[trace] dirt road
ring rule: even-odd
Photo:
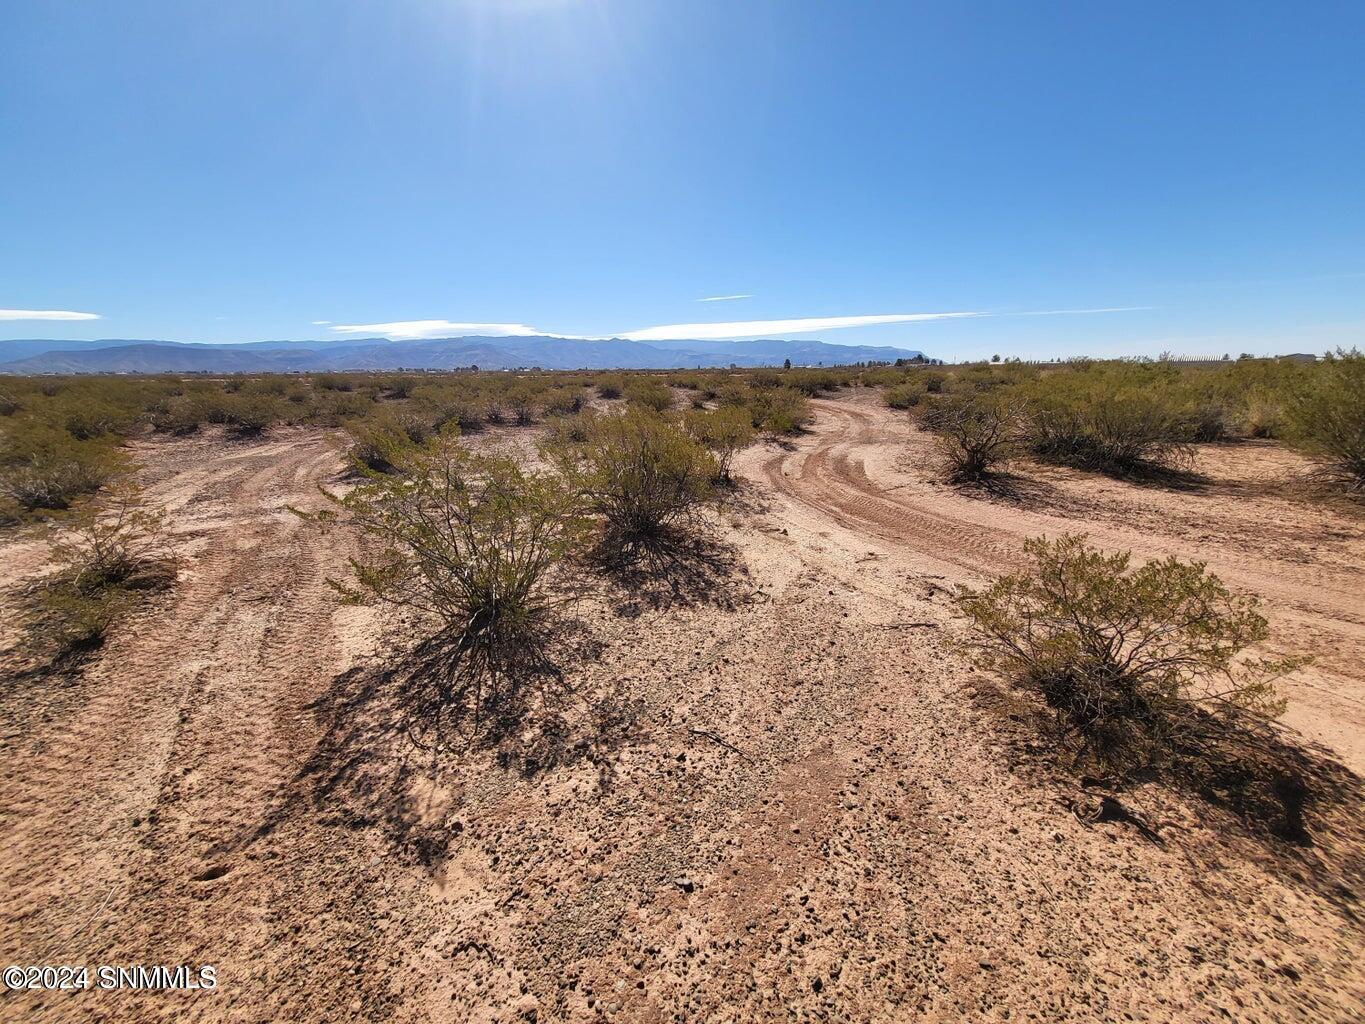
[[[1121,483],[1089,474],[1029,465],[1014,497],[992,499],[933,483],[931,439],[911,427],[907,417],[874,404],[875,395],[863,394],[859,401],[819,402],[814,444],[771,453],[762,468],[766,481],[799,508],[813,510],[854,531],[895,542],[918,566],[960,582],[976,582],[1020,567],[1024,538],[1081,531],[1107,550],[1132,551],[1137,559],[1171,557],[1203,561],[1234,589],[1260,597],[1274,629],[1269,649],[1278,654],[1313,654],[1314,665],[1286,679],[1283,688],[1291,703],[1286,722],[1331,748],[1358,772],[1365,772],[1365,530],[1359,520],[1286,496],[1264,485],[1266,472],[1287,477],[1306,468],[1289,453],[1265,444],[1206,446],[1199,454],[1195,472],[1207,478],[1181,489]]]
[[[333,602],[322,579],[343,571],[350,540],[314,532],[285,508],[312,503],[341,467],[324,436],[290,431],[243,445],[211,437],[143,446],[151,493],[175,514],[182,582],[110,643],[80,678],[4,691],[0,952],[6,963],[214,963],[220,983],[214,992],[0,994],[4,1020],[368,1021],[1093,1020],[1353,1021],[1365,998],[1361,805],[1348,772],[1313,818],[1313,844],[1296,847],[1241,828],[1226,808],[1150,786],[1123,796],[1160,841],[1125,823],[1087,824],[1075,812],[1094,799],[1036,743],[1025,714],[951,650],[963,627],[950,602],[951,587],[1016,563],[1019,537],[1085,523],[1101,543],[1202,554],[1235,584],[1261,588],[1278,629],[1309,628],[1326,648],[1313,683],[1341,722],[1302,726],[1351,755],[1361,731],[1345,686],[1359,686],[1360,605],[1347,598],[1360,570],[1361,532],[1347,520],[1321,520],[1253,479],[1283,454],[1254,446],[1203,453],[1219,463],[1204,489],[1175,494],[1039,469],[1032,497],[983,501],[928,482],[922,438],[858,394],[820,404],[816,430],[790,445],[754,447],[738,461],[746,486],[716,527],[719,558],[699,560],[688,588],[603,586],[577,609],[594,652],[572,665],[573,698],[500,744],[431,754],[414,747],[398,725],[403,696],[369,656],[395,621]],[[28,572],[41,562],[26,541],[11,549]]]

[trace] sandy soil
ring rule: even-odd
[[[403,624],[373,610],[337,607],[323,580],[342,571],[351,540],[315,532],[286,509],[320,504],[315,485],[339,483],[340,461],[323,435],[285,431],[246,445],[211,437],[140,445],[151,492],[175,513],[182,579],[108,644],[81,676],[9,685],[0,695],[3,736],[0,956],[7,963],[214,963],[220,983],[214,992],[0,994],[5,1020],[418,1021],[974,1020],[1355,1021],[1365,1005],[1365,938],[1359,906],[1365,850],[1358,775],[1365,766],[1365,530],[1360,519],[1283,494],[1276,481],[1302,467],[1275,446],[1207,447],[1196,479],[1175,490],[1029,466],[1009,496],[969,495],[932,483],[925,439],[863,392],[818,404],[815,430],[791,444],[758,446],[742,456],[743,492],[717,523],[712,554],[688,560],[674,587],[622,582],[583,599],[588,655],[571,673],[578,688],[562,713],[538,716],[495,748],[423,753],[399,727],[404,700],[378,656]],[[1085,822],[1098,794],[1048,757],[1022,704],[952,650],[963,631],[950,590],[1018,564],[1022,537],[1084,528],[1101,545],[1205,559],[1231,584],[1264,597],[1277,649],[1311,650],[1319,661],[1286,683],[1292,725],[1322,784],[1305,845],[1271,838],[1201,796],[1146,785],[1121,797],[1155,839],[1129,821]],[[42,546],[20,538],[0,547],[7,580],[41,570]]]

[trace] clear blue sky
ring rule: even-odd
[[[230,2],[13,0],[0,9],[0,310],[95,312],[101,320],[31,320],[0,312],[0,337],[129,337],[216,341],[343,336],[332,328],[440,319],[590,336],[705,323],[955,312],[991,315],[766,334],[852,343],[899,344],[943,356],[1311,351],[1365,340],[1365,3],[807,2],[800,0],[234,0]],[[1018,315],[1121,307],[1115,312]]]

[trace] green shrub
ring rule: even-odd
[[[823,393],[836,391],[844,382],[843,378],[833,370],[819,369],[792,370],[782,375],[783,385],[808,397],[817,397]]]
[[[174,580],[174,567],[167,544],[164,512],[147,502],[139,489],[123,481],[101,502],[87,505],[73,516],[51,548],[56,570],[44,577],[38,590],[26,631],[52,657],[59,658],[100,645],[111,628],[138,603],[138,593],[164,588]]]
[[[597,385],[597,389],[599,397],[606,400],[618,399],[622,397],[624,385],[623,380],[619,377],[607,377],[600,380]]]
[[[1196,403],[1184,413],[1184,436],[1188,441],[1196,443],[1208,443],[1226,440],[1232,432],[1229,422],[1229,412],[1221,402],[1213,400],[1205,400]]]
[[[225,422],[230,428],[232,433],[241,438],[253,437],[261,434],[271,426],[285,420],[284,408],[278,399],[270,395],[243,391],[233,395],[225,396],[220,408]]]
[[[0,416],[11,416],[18,412],[22,408],[22,404],[14,397],[6,392],[0,391]]]
[[[812,418],[809,401],[800,393],[784,387],[752,391],[749,407],[753,424],[766,433],[774,436],[799,433]]]
[[[323,523],[341,521],[361,530],[372,542],[365,557],[352,561],[353,580],[332,583],[348,600],[384,602],[417,612],[434,625],[434,633],[417,649],[423,665],[408,681],[423,719],[419,726],[436,730],[439,739],[445,722],[459,724],[471,719],[476,733],[490,714],[500,723],[516,717],[530,683],[540,692],[551,692],[561,680],[549,654],[559,614],[569,595],[562,578],[562,563],[583,545],[587,524],[573,489],[553,472],[529,472],[508,456],[475,454],[448,436],[439,436],[425,446],[407,451],[401,459],[402,476],[376,476],[335,501],[338,509],[318,517]]]
[[[586,408],[573,415],[555,417],[549,421],[547,443],[552,447],[581,444],[591,436],[599,416],[592,408]]]
[[[673,528],[685,524],[714,496],[710,482],[717,474],[716,462],[694,438],[653,412],[635,407],[620,415],[598,417],[585,443],[570,454],[575,478],[590,508],[604,519],[607,527],[606,546],[625,550],[657,539]]]
[[[1350,491],[1359,492],[1365,489],[1365,355],[1354,349],[1350,351],[1339,350],[1322,361],[1291,394],[1287,411],[1288,427],[1287,435],[1293,445],[1323,461],[1323,468],[1328,477]]]
[[[401,460],[401,453],[412,445],[414,440],[398,418],[385,415],[348,423],[345,428],[351,439],[347,452],[347,459],[358,470],[376,473],[388,473],[393,471]]]
[[[624,394],[628,402],[634,405],[658,412],[668,411],[673,405],[673,394],[666,385],[654,378],[632,378],[625,387]]]
[[[107,438],[77,440],[65,431],[29,421],[6,430],[0,450],[0,497],[13,507],[26,512],[44,509],[65,510],[79,497],[95,492],[121,469],[123,460],[117,447]]]
[[[204,399],[188,396],[177,396],[168,398],[161,402],[152,410],[150,418],[153,429],[159,432],[180,436],[189,435],[198,430],[201,424],[208,421],[208,409]]]
[[[545,410],[548,415],[560,416],[571,415],[580,411],[584,405],[583,397],[577,390],[568,389],[553,393],[547,400],[545,404]]]
[[[695,440],[710,452],[715,461],[714,481],[722,483],[731,482],[730,468],[735,454],[752,443],[755,434],[751,419],[746,410],[739,408],[727,407],[709,411],[694,411],[687,413],[684,420],[687,430]]]
[[[1247,647],[1265,640],[1268,628],[1254,598],[1236,597],[1200,563],[1183,563],[1173,558],[1150,562],[1130,571],[1130,554],[1107,555],[1086,545],[1083,536],[1066,535],[1053,542],[1043,538],[1024,542],[1032,564],[1026,572],[1001,578],[984,591],[963,590],[958,602],[978,630],[973,645],[984,667],[999,668],[1036,693],[1054,710],[1064,735],[1079,737],[1082,751],[1107,764],[1156,762],[1195,721],[1194,709],[1216,716],[1279,714],[1284,705],[1275,694],[1272,680],[1302,663],[1297,661],[1238,660]]]
[[[1261,390],[1248,395],[1242,425],[1242,432],[1253,438],[1277,439],[1284,437],[1286,426],[1286,413],[1284,403],[1272,395]]]
[[[1171,467],[1188,461],[1191,455],[1189,424],[1157,394],[1137,387],[1113,388],[1100,379],[1069,389],[1059,381],[1039,391],[1027,407],[1027,444],[1038,458],[1088,469],[1111,472],[1129,472],[1152,466]]]
[[[132,417],[119,408],[108,403],[96,401],[87,401],[81,403],[66,416],[64,424],[67,431],[78,440],[88,440],[109,435],[122,435],[132,428]]]
[[[906,383],[887,388],[883,392],[883,401],[890,408],[900,410],[908,410],[917,406],[924,400],[925,390],[922,383]]]
[[[310,421],[318,425],[331,427],[340,426],[350,420],[362,418],[370,414],[375,403],[370,395],[356,392],[326,391],[314,395],[314,399],[308,417]]]

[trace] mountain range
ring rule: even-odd
[[[0,340],[0,373],[18,374],[145,373],[180,372],[247,373],[419,369],[447,370],[475,366],[481,369],[663,369],[773,366],[789,359],[794,366],[838,365],[865,362],[889,362],[921,356],[918,351],[890,347],[837,345],[816,341],[758,340],[748,341],[680,340],[640,342],[621,339],[587,340],[548,336],[471,336],[399,342],[382,338],[208,344],[149,340],[109,339],[74,341],[34,339]]]

